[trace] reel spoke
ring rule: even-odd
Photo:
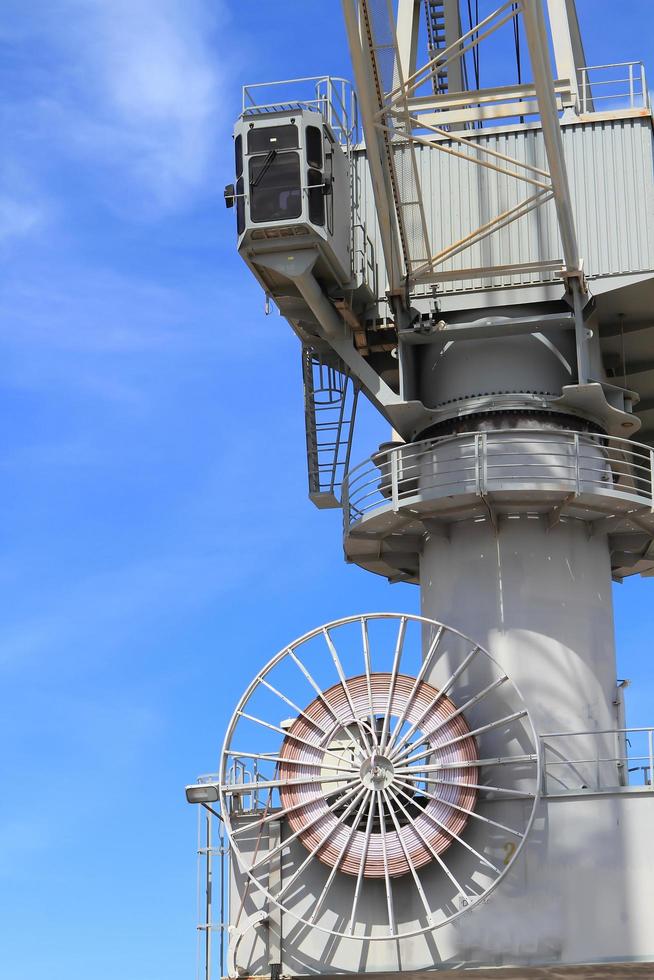
[[[374,711],[371,684],[371,668],[369,639],[367,621],[363,616],[361,622],[362,641],[365,671],[369,705],[370,726],[372,739],[375,746],[379,745],[376,729],[375,715]]]
[[[389,728],[394,694],[397,677],[403,649],[407,622],[405,617],[402,617],[400,622],[391,673],[391,677],[388,692],[388,700],[384,714],[382,732],[380,738],[380,750],[383,754],[387,752],[387,737],[389,733]]]

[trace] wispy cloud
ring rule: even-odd
[[[104,156],[107,162],[124,170],[138,182],[146,196],[153,195],[162,206],[175,206],[206,179],[216,152],[216,134],[220,114],[221,92],[225,82],[209,42],[214,38],[220,5],[192,0],[115,0],[111,3],[75,3],[79,44],[78,73],[93,101],[93,113],[66,105],[71,125],[69,134],[79,149]]]
[[[39,143],[63,157],[92,163],[92,180],[103,174],[112,178],[103,187],[103,195],[119,210],[139,216],[176,210],[189,204],[199,192],[212,192],[211,177],[222,142],[221,128],[228,76],[224,51],[218,62],[218,26],[228,14],[219,0],[114,0],[62,0],[45,6],[33,17],[28,9],[8,43],[28,61],[36,53],[37,63],[31,65],[29,83],[6,98],[3,115],[14,127],[14,145],[8,152],[22,154]],[[8,206],[7,228],[30,228],[30,213]]]
[[[254,345],[261,350],[295,353],[295,340],[278,316],[265,319],[252,313],[260,308],[258,290],[239,269],[228,279],[219,272],[198,274],[186,283],[160,280],[127,270],[86,266],[81,260],[61,261],[44,257],[6,273],[0,289],[0,337],[5,354],[0,369],[0,384],[10,390],[37,394],[57,392],[66,399],[74,393],[87,400],[89,408],[95,402],[111,403],[132,413],[139,413],[153,400],[170,398],[170,385],[186,384],[213,365],[217,373],[248,360]],[[225,324],[240,324],[239,329],[225,329]],[[244,296],[248,304],[244,315]]]

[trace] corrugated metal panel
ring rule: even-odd
[[[642,117],[606,120],[564,126],[562,132],[581,253],[588,278],[654,271],[654,169],[651,119]],[[538,188],[421,145],[415,146],[432,248],[434,254],[529,196]],[[558,259],[562,256],[553,200],[440,265],[442,271]],[[481,145],[536,166],[548,169],[541,130],[531,129],[492,134],[478,138]],[[458,292],[552,281],[553,273],[527,274],[440,284],[440,292]],[[369,176],[360,152],[356,159],[364,220],[378,256],[382,255]],[[398,155],[408,154],[408,149],[397,149]]]

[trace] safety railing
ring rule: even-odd
[[[351,470],[344,481],[342,497],[346,530],[353,524],[378,509],[391,509],[396,512],[422,499],[436,500],[467,494],[480,497],[512,491],[527,491],[532,499],[541,491],[571,499],[583,495],[606,498],[602,509],[610,509],[610,501],[623,500],[640,508],[654,509],[654,451],[648,446],[617,437],[567,430],[525,428],[461,434],[425,440],[411,444],[396,444],[378,452]]]
[[[650,105],[644,64],[639,61],[584,67],[579,70],[579,94],[580,110],[582,114],[603,111],[617,110],[625,108],[634,109],[648,109]]]
[[[307,77],[244,85],[242,91],[242,112],[244,116],[306,109],[320,112],[342,145],[350,147],[360,141],[360,132],[356,94],[350,82],[343,78],[328,76],[311,76]]]
[[[624,788],[654,792],[654,727],[640,727],[597,731],[557,732],[540,736],[542,762],[543,794],[548,795],[611,792]]]

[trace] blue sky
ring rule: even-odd
[[[298,345],[286,323],[275,315],[264,317],[262,295],[235,253],[233,215],[222,207],[222,188],[231,178],[231,130],[243,82],[326,73],[350,75],[337,0],[287,0],[255,4],[223,0],[5,0],[0,24],[3,146],[0,152],[0,286],[3,546],[0,560],[3,780],[0,832],[3,973],[13,979],[165,980],[191,975],[195,968],[195,816],[183,799],[183,784],[215,766],[227,716],[255,668],[286,641],[325,620],[368,609],[417,610],[417,590],[388,584],[342,563],[339,514],[316,512],[307,501]],[[608,0],[583,0],[579,3],[589,63],[645,57],[653,79],[654,8],[648,0],[628,0],[617,19]],[[615,590],[620,673],[633,679],[630,723],[651,723],[651,583],[633,579]],[[369,414],[363,421],[358,460],[385,431]]]

